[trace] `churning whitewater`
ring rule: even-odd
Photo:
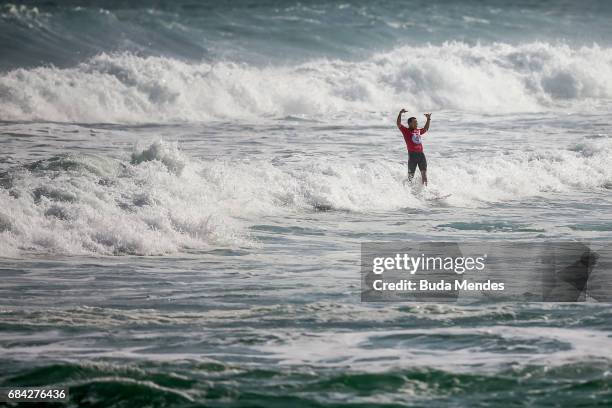
[[[356,62],[333,59],[320,59],[296,65],[255,66],[250,64],[223,61],[196,63],[164,57],[142,57],[132,54],[101,54],[70,68],[43,67],[13,70],[0,75],[0,118],[16,121],[44,120],[65,122],[160,123],[170,122],[227,120],[232,118],[249,119],[303,115],[328,121],[337,115],[389,112],[399,105],[415,110],[430,109],[450,109],[488,113],[498,113],[551,110],[556,108],[583,109],[601,109],[601,99],[612,99],[612,49],[596,45],[577,47],[549,43],[470,45],[460,42],[450,42],[437,46],[403,47],[375,54],[363,61]]]
[[[606,249],[612,236],[612,2],[606,0],[438,1],[417,0],[291,1],[286,0],[176,1],[31,0],[0,3],[0,354],[0,387],[69,387],[68,407],[262,407],[517,406],[612,406],[611,308],[593,295],[584,303],[528,303],[501,292],[502,303],[487,299],[474,303],[361,303],[362,243],[474,243],[482,251],[498,244],[568,242]],[[405,108],[400,126],[413,116],[422,128],[432,113],[427,132],[414,129],[426,156],[428,186],[409,181],[407,144],[395,118]],[[529,269],[516,271],[514,257],[501,257],[499,264],[530,292],[542,284]],[[476,276],[469,282],[487,282],[492,277]],[[607,281],[593,281],[605,293]]]
[[[262,217],[282,217],[307,214],[321,209],[364,213],[426,208],[428,195],[417,195],[405,182],[405,164],[398,162],[366,162],[321,155],[313,159],[301,156],[288,163],[263,158],[236,161],[191,159],[174,144],[158,141],[142,150],[116,158],[93,154],[68,153],[13,167],[0,174],[0,213],[3,255],[15,254],[18,249],[67,254],[127,254],[152,255],[178,252],[193,248],[206,248],[210,245],[257,245],[257,240],[249,236],[248,228]],[[435,190],[453,194],[446,205],[470,208],[488,207],[535,196],[603,191],[612,188],[612,140],[597,143],[579,144],[564,149],[496,154],[478,163],[466,163],[459,158],[439,158],[431,177],[436,179]]]

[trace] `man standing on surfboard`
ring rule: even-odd
[[[427,119],[425,126],[422,128],[418,128],[418,120],[414,117],[410,117],[407,122],[408,123],[408,127],[403,126],[401,122],[401,115],[407,111],[403,108],[399,113],[397,119],[397,126],[403,135],[408,151],[408,180],[412,181],[417,165],[421,173],[422,183],[427,186],[427,162],[423,150],[423,146],[421,140],[421,136],[428,131],[430,123],[431,113],[426,113],[425,116]]]

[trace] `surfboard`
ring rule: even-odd
[[[435,195],[431,197],[425,197],[426,200],[431,201],[435,201],[442,200],[448,198],[452,196],[452,194],[443,194],[441,195]]]
[[[433,187],[427,187],[421,184],[420,181],[418,183],[412,182],[407,179],[405,179],[403,183],[404,185],[409,187],[413,195],[421,199],[428,201],[438,201],[446,199],[452,196],[452,194],[439,191]]]
[[[422,190],[421,195],[425,200],[432,201],[436,201],[443,200],[451,196],[451,194],[439,190],[434,187],[424,187]]]

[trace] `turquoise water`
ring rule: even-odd
[[[358,283],[351,266],[354,260],[345,253],[335,254],[328,249],[310,249],[311,255],[300,257],[300,266],[288,251],[268,249],[266,256],[277,259],[273,268],[253,254],[216,251],[196,257],[149,259],[67,259],[3,262],[3,305],[2,312],[3,386],[68,385],[73,406],[122,406],[127,403],[154,406],[463,406],[467,405],[486,406],[605,406],[611,402],[609,371],[610,311],[606,304],[486,304],[467,306],[425,304],[385,305],[359,304]],[[333,271],[316,265],[316,261],[334,266]]]
[[[154,407],[479,406],[611,406],[611,313],[606,303],[530,303],[520,302],[456,304],[360,302],[360,244],[367,241],[520,241],[581,240],[604,244],[612,239],[612,125],[612,57],[608,2],[521,2],[511,7],[502,2],[233,2],[230,6],[203,2],[27,2],[0,7],[0,118],[0,378],[0,386],[68,386],[71,407]],[[430,183],[428,189],[406,186],[406,151],[394,119],[402,106],[423,122],[423,113],[433,111],[431,129],[424,137]]]
[[[602,242],[610,240],[609,139],[588,137],[588,125],[601,129],[591,116],[589,125],[576,118],[575,128],[586,132],[579,148],[563,134],[546,142],[533,138],[528,153],[508,145],[505,154],[465,147],[441,117],[428,143],[431,189],[453,193],[447,200],[432,200],[404,185],[403,140],[391,129],[346,123],[341,134],[329,125],[285,119],[279,124],[239,126],[210,123],[205,137],[200,125],[113,126],[36,123],[4,123],[6,151],[15,152],[2,175],[3,252],[0,315],[3,386],[68,385],[73,406],[301,406],[547,406],[606,405],[610,403],[610,312],[607,304],[476,303],[472,305],[360,303],[359,250],[362,241],[580,239]],[[155,137],[174,135],[176,143],[155,141]],[[591,152],[584,148],[595,140],[602,147]],[[553,126],[556,121],[539,120],[538,128]],[[483,143],[490,126],[481,125],[481,139]],[[292,143],[277,144],[283,136]]]

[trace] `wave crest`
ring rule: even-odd
[[[162,123],[167,122],[220,120],[238,118],[284,117],[291,115],[326,117],[331,115],[385,113],[403,106],[418,110],[447,109],[496,113],[503,112],[544,110],[561,106],[575,107],[582,104],[595,104],[612,99],[612,49],[597,46],[576,48],[548,43],[473,45],[453,41],[440,46],[404,47],[375,55],[362,62],[323,59],[293,66],[258,66],[228,62],[208,63],[189,63],[166,57],[139,57],[133,54],[99,55],[73,68],[61,69],[50,67],[14,70],[0,76],[0,116],[8,120],[46,120],[66,122]]]
[[[253,223],[323,210],[361,212],[396,212],[408,208],[416,211],[432,206],[425,192],[413,191],[403,183],[406,176],[405,164],[385,161],[361,163],[354,160],[325,157],[308,157],[288,163],[277,163],[272,160],[212,161],[191,159],[182,154],[174,144],[155,142],[120,160],[101,156],[77,154],[56,156],[22,167],[17,167],[0,174],[0,255],[11,256],[22,250],[74,254],[143,255],[162,254],[221,247],[259,246],[249,231]],[[567,150],[513,153],[496,155],[485,160],[466,161],[462,158],[435,158],[436,163],[428,172],[433,185],[426,190],[452,194],[443,205],[469,207],[583,189],[590,191],[612,188],[612,143],[606,139],[593,144],[572,146]]]

